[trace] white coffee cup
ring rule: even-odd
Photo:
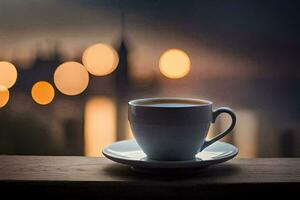
[[[146,99],[141,99],[133,100],[128,103],[129,107],[129,119],[133,134],[137,142],[146,155],[148,159],[164,161],[174,161],[193,160],[198,152],[225,136],[234,128],[236,121],[236,117],[234,113],[230,108],[222,107],[212,111],[212,102],[206,100],[186,98],[148,98]],[[211,139],[206,140],[207,134],[211,123],[214,123],[217,117],[220,113],[225,113],[229,114],[232,120],[231,124],[228,129]]]

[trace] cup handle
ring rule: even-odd
[[[232,131],[236,123],[236,116],[234,112],[230,108],[226,107],[221,107],[213,111],[213,116],[212,123],[215,123],[217,117],[222,113],[226,113],[230,115],[231,119],[231,124],[226,130],[214,137],[208,140],[205,140],[204,144],[202,146],[200,151],[201,151],[210,145],[219,140],[225,136]]]

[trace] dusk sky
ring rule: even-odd
[[[76,0],[72,1],[46,0],[41,1],[35,0],[1,0],[0,5],[0,58],[9,60],[20,59],[27,62],[34,58],[37,52],[47,54],[53,47],[53,42],[61,42],[61,51],[67,61],[81,54],[84,49],[91,44],[100,42],[111,44],[117,44],[120,36],[121,25],[120,8],[125,12],[126,34],[132,48],[131,55],[132,64],[138,70],[151,69],[156,70],[159,57],[162,52],[169,48],[179,48],[185,50],[190,56],[194,71],[214,76],[221,73],[226,77],[226,71],[230,70],[230,76],[234,76],[234,72],[238,71],[240,76],[250,76],[257,73],[264,74],[264,67],[273,67],[281,73],[288,66],[281,66],[288,60],[293,73],[299,73],[296,68],[299,64],[300,41],[299,36],[300,17],[298,13],[298,6],[288,1],[274,1],[270,2],[252,1],[178,1],[116,1]],[[22,68],[26,65],[17,67]]]

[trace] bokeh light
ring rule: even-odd
[[[33,100],[37,103],[42,105],[46,105],[52,102],[53,98],[54,100],[55,92],[53,86],[49,83],[45,81],[40,81],[36,83],[35,83],[32,88],[31,93]]]
[[[119,62],[119,58],[117,53],[111,46],[99,43],[91,46],[87,48],[84,52],[82,57],[82,61],[84,65],[90,73],[96,76],[102,76],[107,75],[113,72],[117,67]]]
[[[184,51],[177,49],[169,49],[162,54],[159,60],[159,68],[161,73],[165,76],[169,78],[175,79],[184,77],[185,76],[189,73],[191,65],[191,62],[188,56]]]
[[[87,88],[89,81],[89,75],[85,67],[81,64],[77,62],[71,61],[70,62],[66,62],[58,66],[54,74],[54,81],[55,85],[58,89],[58,90],[64,94],[69,95],[77,95],[81,93]]]
[[[97,156],[102,155],[101,150],[106,146],[112,143],[116,140],[116,106],[113,99],[101,96],[97,96],[88,100],[85,107],[84,118],[85,116],[84,125],[84,130],[85,156]]]
[[[15,66],[11,63],[5,61],[1,61],[0,64],[0,83],[1,85],[6,87],[7,88],[11,88],[15,83],[17,79],[17,71]]]
[[[10,96],[9,91],[6,86],[0,85],[0,108],[4,107],[7,103],[8,103],[9,99]]]

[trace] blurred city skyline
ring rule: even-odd
[[[188,52],[193,64],[193,75],[204,74],[203,78],[218,77],[220,73],[224,77],[263,77],[294,76],[299,77],[300,73],[297,67],[300,59],[295,55],[299,50],[300,41],[298,36],[299,30],[296,6],[290,2],[281,2],[273,1],[269,3],[262,3],[258,1],[235,2],[209,1],[200,1],[173,2],[171,7],[169,1],[87,1],[41,1],[31,0],[27,3],[16,0],[11,1],[5,0],[0,2],[1,41],[0,56],[3,60],[17,59],[23,61],[17,68],[25,68],[34,58],[38,54],[49,55],[53,49],[53,43],[59,42],[61,54],[66,61],[73,59],[82,53],[85,48],[92,44],[101,42],[113,45],[117,43],[121,33],[121,9],[124,13],[126,28],[125,33],[133,48],[130,55],[133,68],[139,69],[144,68],[156,71],[160,54],[170,48],[179,48]],[[26,24],[22,23],[22,19],[27,19]],[[75,28],[81,26],[80,32]],[[286,66],[290,69],[287,73]],[[176,38],[171,33],[175,33]],[[288,66],[284,64],[288,62]]]
[[[282,149],[291,149],[286,155],[300,155],[294,148],[297,144],[289,141],[299,141],[297,134],[300,115],[299,95],[300,63],[299,12],[299,3],[291,1],[278,1],[262,2],[257,0],[240,2],[232,1],[138,1],[134,0],[116,1],[78,0],[70,1],[48,0],[40,1],[2,0],[0,4],[0,60],[12,62],[18,69],[19,75],[15,86],[10,89],[11,99],[1,112],[2,119],[19,120],[18,116],[28,112],[34,116],[37,123],[36,131],[48,127],[48,131],[59,145],[67,144],[64,152],[81,154],[84,141],[96,141],[95,138],[86,138],[90,129],[84,126],[91,126],[93,131],[101,130],[102,137],[109,137],[105,143],[130,137],[126,114],[126,103],[129,99],[158,96],[174,96],[210,99],[218,106],[230,106],[238,112],[238,124],[233,136],[225,139],[239,146],[243,156],[277,156],[282,154]],[[85,91],[77,96],[69,97],[56,90],[53,102],[44,107],[35,103],[31,97],[30,90],[35,82],[41,80],[49,81],[54,87],[53,71],[63,63],[69,61],[82,62],[82,56],[86,48],[99,43],[110,45],[116,49],[120,57],[120,64],[115,72],[106,76],[96,77],[89,74],[89,83]],[[181,49],[188,55],[191,63],[190,71],[185,77],[178,79],[168,79],[159,70],[159,59],[166,50],[174,48]],[[223,119],[214,129],[212,135],[224,128],[227,119]],[[104,115],[110,116],[112,120],[105,121]],[[106,124],[110,124],[108,128],[103,128]],[[7,147],[4,141],[1,147]],[[91,149],[99,146],[98,142]]]

